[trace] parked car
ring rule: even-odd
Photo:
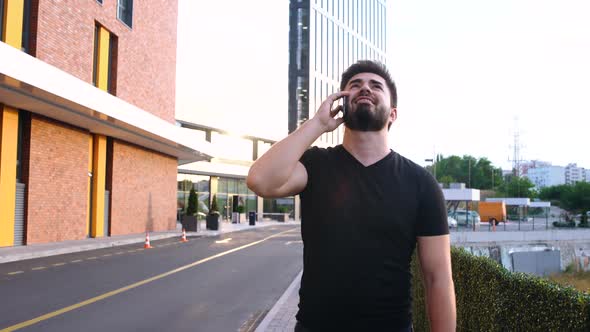
[[[474,222],[476,226],[480,223],[481,220],[479,214],[475,211],[470,210],[468,211],[461,209],[456,209],[458,210],[454,210],[448,211],[448,216],[452,217],[453,218],[457,221],[458,225],[473,225]]]
[[[457,228],[458,223],[456,222],[458,221],[453,218],[449,216],[447,217],[448,223],[448,227],[451,228]]]

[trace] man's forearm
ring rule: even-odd
[[[436,332],[442,331],[447,332],[456,330],[456,306],[454,290],[454,285],[452,279],[446,280],[433,280],[430,282],[425,282],[426,294],[426,300],[428,313],[431,329],[431,331]]]
[[[251,166],[248,176],[248,186],[254,191],[258,193],[264,193],[274,188],[278,188],[286,183],[300,158],[306,150],[323,132],[318,120],[313,118],[306,122],[294,132],[284,139],[276,143]]]

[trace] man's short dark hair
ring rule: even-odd
[[[377,75],[381,77],[385,80],[387,86],[390,92],[391,98],[391,103],[392,107],[397,107],[397,94],[395,84],[390,75],[385,65],[379,62],[368,60],[360,60],[352,65],[342,74],[340,88],[341,91],[344,90],[347,84],[351,78],[358,74],[363,73],[372,73]]]

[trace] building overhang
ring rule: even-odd
[[[486,201],[491,202],[503,202],[508,206],[530,206],[531,203],[530,198],[510,197],[508,198],[487,198]]]
[[[480,190],[476,189],[442,189],[444,197],[446,201],[480,201]]]
[[[61,70],[4,43],[0,41],[0,103],[19,109],[25,110],[85,129],[91,133],[104,135],[128,142],[177,158],[180,165],[203,160],[210,160],[213,156],[213,150],[210,143],[197,140],[193,137],[189,129],[181,128],[104,91]]]

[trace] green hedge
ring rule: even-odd
[[[570,287],[565,287],[538,277],[521,273],[512,273],[491,259],[484,257],[476,257],[463,249],[452,247],[451,252],[453,277],[455,288],[457,308],[457,331],[590,331],[590,295],[578,291]],[[412,262],[413,284],[413,311],[415,331],[430,331],[425,308],[424,293],[419,266],[415,254]]]

